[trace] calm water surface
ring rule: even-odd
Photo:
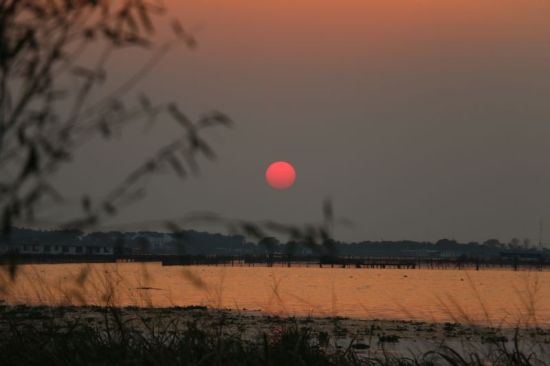
[[[546,325],[550,325],[550,272],[539,272],[487,270],[478,271],[452,270],[351,269],[264,267],[166,266],[154,263],[144,264],[126,263],[122,264],[62,264],[21,266],[15,284],[10,283],[5,271],[1,271],[3,289],[0,293],[0,299],[8,303],[57,304],[104,304],[108,302],[123,306],[174,306],[203,305],[236,309],[259,310],[279,314],[320,315],[439,321],[469,321],[513,324],[519,322]]]

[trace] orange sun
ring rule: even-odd
[[[268,184],[272,187],[276,189],[285,189],[291,187],[294,183],[296,179],[296,173],[294,167],[290,163],[283,161],[277,161],[270,164],[265,173],[265,177]]]

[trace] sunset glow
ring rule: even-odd
[[[223,366],[312,365],[339,366],[380,365],[550,365],[550,168],[550,102],[550,0],[96,0],[92,1],[0,0],[0,365],[66,364],[71,365],[182,365]]]
[[[290,163],[282,161],[278,161],[271,164],[267,169],[265,174],[266,180],[270,186],[276,189],[285,189],[290,187],[294,184],[296,177],[296,173],[294,167]]]

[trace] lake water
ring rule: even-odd
[[[58,304],[89,304],[102,305],[108,303],[124,306],[183,306],[194,305],[263,311],[278,314],[314,315],[393,319],[412,319],[432,321],[449,321],[516,324],[521,323],[550,325],[550,271],[537,272],[501,270],[483,270],[479,271],[457,270],[345,269],[340,268],[272,267],[163,266],[157,263],[124,263],[120,264],[56,264],[19,266],[16,282],[11,282],[6,271],[0,271],[0,299],[7,303]]]

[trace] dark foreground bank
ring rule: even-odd
[[[458,324],[432,324],[423,322],[349,319],[338,317],[327,318],[271,316],[250,311],[209,310],[203,307],[171,308],[154,309],[150,308],[2,306],[0,310],[0,365],[263,365],[534,365],[550,365],[550,329],[536,327],[520,329],[469,326]]]

